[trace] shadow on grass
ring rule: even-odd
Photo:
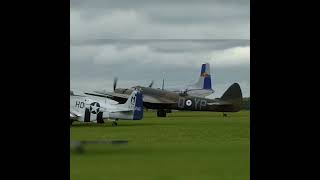
[[[81,155],[122,155],[131,155],[135,154],[136,155],[141,154],[150,153],[154,152],[154,150],[149,148],[137,148],[135,147],[131,148],[127,146],[130,146],[130,141],[128,145],[104,145],[100,145],[100,147],[95,146],[84,146],[82,150],[80,151],[74,148],[70,148],[70,151],[71,155],[76,155],[74,156]]]
[[[118,126],[112,126],[112,124],[108,122],[102,123],[104,124],[92,123],[76,123],[71,126],[71,128],[84,127],[106,127],[110,128],[125,127],[145,126],[168,126],[177,125],[177,123],[171,123],[168,121],[164,123],[147,123],[121,123],[121,121],[118,121]]]

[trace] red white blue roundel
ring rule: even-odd
[[[192,105],[192,101],[191,100],[187,100],[186,103],[187,106],[191,106]]]

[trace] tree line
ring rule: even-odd
[[[242,109],[245,110],[250,110],[250,97],[244,97],[243,100],[242,105]]]

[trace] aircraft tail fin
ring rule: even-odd
[[[235,99],[242,98],[242,92],[239,84],[237,83],[235,83],[231,85],[225,92],[220,99],[223,100],[231,100]]]
[[[136,90],[132,92],[128,99],[123,105],[125,107],[133,110],[133,120],[139,120],[143,118],[143,100],[142,93]]]
[[[201,71],[200,76],[198,80],[194,85],[195,86],[201,89],[205,89],[212,90],[212,84],[210,70],[210,64],[208,63],[203,63],[201,67]]]
[[[242,99],[242,92],[239,84],[238,83],[234,83],[229,87],[221,97],[220,100],[226,101],[232,103],[234,111],[239,111],[241,109]]]

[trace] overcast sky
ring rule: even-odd
[[[70,31],[71,39],[70,46],[71,72],[70,76],[71,88],[83,90],[111,90],[114,76],[119,77],[118,87],[126,87],[136,85],[147,85],[155,79],[155,86],[160,88],[164,72],[165,80],[165,86],[189,84],[196,81],[200,73],[200,67],[202,63],[207,62],[211,63],[211,73],[213,81],[213,88],[216,92],[212,97],[218,97],[234,82],[239,82],[244,96],[250,96],[250,0],[182,0],[119,0],[115,1],[101,0],[71,0],[70,19]]]

